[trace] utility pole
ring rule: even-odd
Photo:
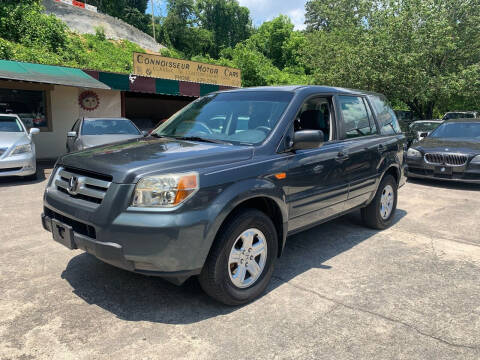
[[[154,0],[151,0],[152,17],[152,25],[153,33],[153,37],[155,40],[156,42],[155,28],[155,24],[154,7]]]

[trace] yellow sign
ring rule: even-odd
[[[141,76],[160,78],[200,83],[212,84],[236,87],[241,87],[241,70],[222,66],[208,64],[165,57],[157,55],[138,53],[134,53],[134,74]]]

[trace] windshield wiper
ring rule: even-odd
[[[158,138],[167,138],[167,136],[156,134],[158,133],[151,133],[150,136]]]
[[[181,140],[194,141],[205,142],[219,144],[230,144],[231,146],[231,143],[227,141],[216,139],[204,138],[196,136],[172,136],[173,138]]]

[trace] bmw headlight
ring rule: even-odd
[[[171,174],[145,177],[140,180],[136,186],[132,202],[132,207],[156,207],[165,208],[178,206],[196,193],[199,188],[199,175],[195,172],[190,173],[176,174]]]
[[[411,148],[409,148],[407,152],[407,157],[414,158],[421,158],[422,156],[421,152],[415,149]]]
[[[471,161],[471,164],[476,164],[480,165],[480,155],[475,156]]]
[[[14,149],[10,154],[10,156],[18,155],[32,152],[32,148],[31,144],[22,144],[24,145],[19,145],[14,148]]]

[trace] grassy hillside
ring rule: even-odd
[[[23,61],[53,65],[58,65],[99,70],[128,73],[132,71],[133,51],[144,52],[144,50],[137,45],[128,41],[113,41],[106,39],[102,28],[97,29],[96,35],[81,35],[71,32],[64,23],[53,16],[49,16],[42,13],[42,7],[35,2],[32,4],[7,2],[0,4],[0,59]]]

